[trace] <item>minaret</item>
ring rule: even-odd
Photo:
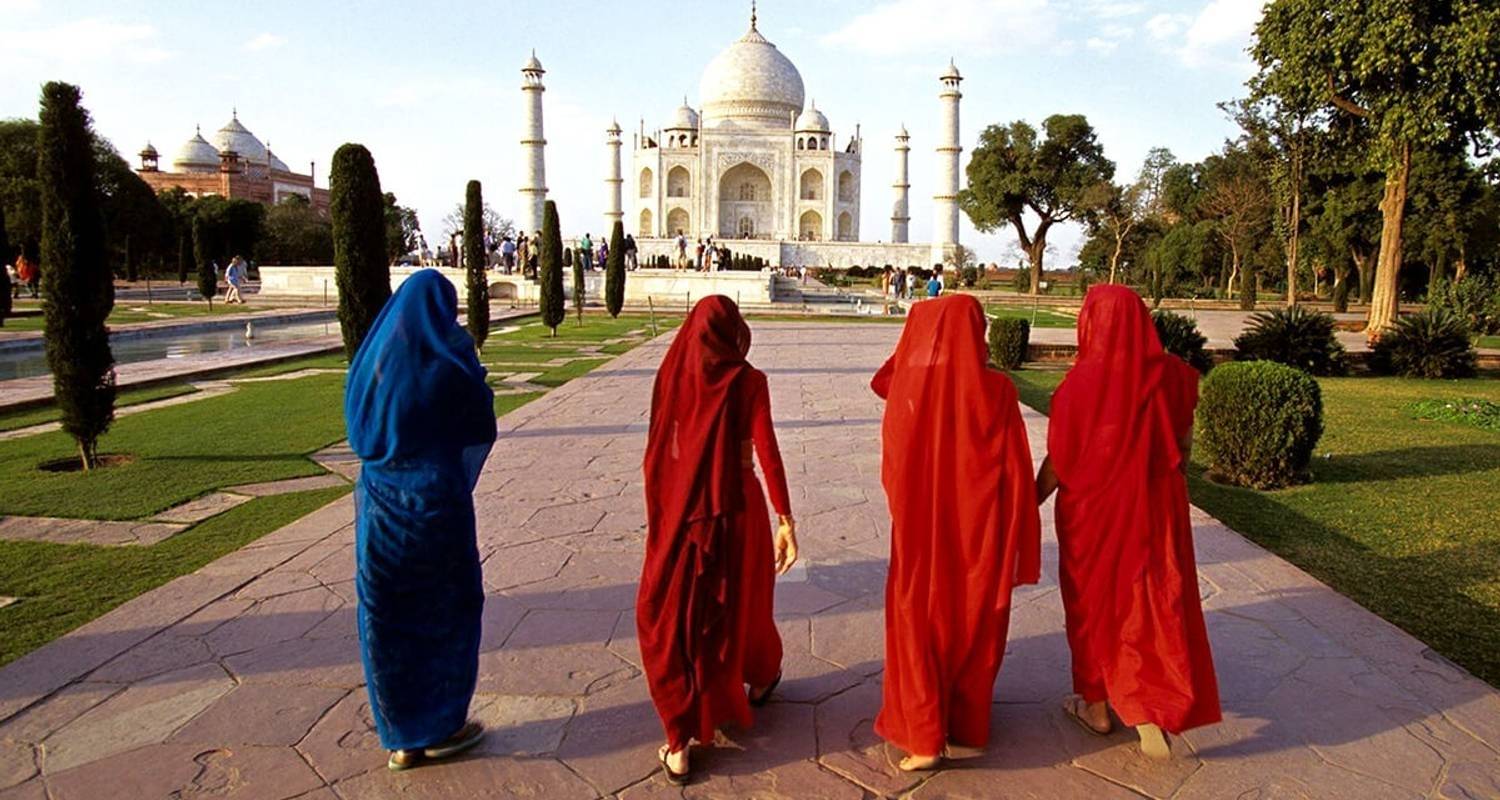
[[[520,210],[518,222],[521,230],[531,235],[541,228],[547,191],[545,176],[545,140],[543,131],[542,93],[546,90],[541,79],[545,71],[534,52],[522,70],[523,78],[522,89],[525,101],[522,147],[524,166],[523,184],[520,188]]]
[[[617,121],[613,121],[606,132],[607,136],[606,143],[608,150],[607,174],[605,180],[607,193],[606,202],[604,237],[611,236],[615,223],[623,221],[622,198],[622,190],[623,182],[621,164],[622,131]]]
[[[945,263],[952,258],[954,249],[959,242],[959,224],[957,200],[960,182],[960,157],[961,153],[959,104],[961,97],[959,87],[962,77],[951,59],[950,66],[940,78],[943,87],[940,93],[941,115],[939,132],[937,182],[938,190],[934,197],[934,223],[931,259],[935,263]]]
[[[903,124],[896,137],[896,176],[893,184],[894,200],[891,221],[892,226],[891,239],[892,243],[907,243],[909,239],[909,202],[908,195],[910,187],[908,173],[909,135]]]

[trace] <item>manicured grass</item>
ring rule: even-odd
[[[208,304],[200,302],[158,302],[150,304],[134,302],[117,302],[106,322],[109,326],[116,326],[136,323],[206,316],[221,316],[267,310],[277,306],[261,303],[236,304],[232,305],[215,302],[210,310]],[[44,317],[40,315],[15,318],[6,318],[2,331],[41,331],[44,326]],[[32,302],[16,303],[16,309],[40,309],[40,303]]]
[[[1500,335],[1479,336],[1477,343],[1477,347],[1483,348],[1500,349]]]
[[[143,403],[195,393],[197,389],[186,383],[173,383],[120,392],[116,399],[116,408],[122,408]],[[0,431],[8,431],[56,421],[61,417],[57,407],[49,405],[0,414]]]
[[[1194,503],[1230,526],[1410,633],[1485,680],[1500,686],[1500,502],[1500,434],[1461,423],[1414,418],[1412,408],[1421,401],[1478,398],[1500,403],[1500,380],[1435,381],[1361,377],[1322,379],[1326,429],[1313,461],[1313,483],[1271,493],[1216,485],[1201,478],[1206,467],[1202,452],[1195,453],[1189,486]],[[1027,370],[1012,373],[1026,403],[1042,408],[1036,399],[1049,396],[1062,374]]]
[[[21,598],[16,604],[0,610],[0,664],[5,664],[101,615],[128,600],[202,566],[300,518],[349,492],[348,486],[259,498],[214,517],[169,539],[149,547],[108,547],[30,542],[0,541],[0,594]]]
[[[1032,323],[1032,327],[1041,328],[1076,328],[1077,320],[1076,316],[1045,308],[1035,308],[1001,305],[992,305],[985,306],[986,314],[992,317],[1008,319],[1023,319]]]
[[[252,368],[236,372],[227,377],[236,378],[268,377],[287,374],[305,369],[347,369],[348,365],[341,351],[322,355],[303,357]]]
[[[496,394],[494,403],[495,413],[498,418],[544,395],[544,392],[525,392],[527,393],[503,394]]]

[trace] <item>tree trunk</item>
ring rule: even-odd
[[[1394,322],[1399,310],[1399,274],[1402,264],[1402,241],[1411,159],[1410,143],[1403,143],[1394,169],[1387,175],[1384,195],[1381,202],[1382,230],[1378,261],[1375,268],[1373,294],[1371,298],[1366,335],[1372,341],[1377,340],[1386,328]]]
[[[1286,303],[1288,307],[1297,305],[1297,274],[1299,254],[1300,204],[1300,187],[1294,187],[1293,192],[1287,260],[1287,292]]]
[[[1256,278],[1254,271],[1240,264],[1240,255],[1236,249],[1234,256],[1236,263],[1236,268],[1239,272],[1240,286],[1239,306],[1241,310],[1254,310],[1257,295]]]
[[[1111,256],[1110,264],[1109,281],[1110,285],[1116,283],[1117,269],[1118,262],[1123,249],[1123,240],[1124,236],[1120,234],[1116,234],[1115,248]]]
[[[1427,291],[1427,302],[1432,302],[1434,294],[1439,290],[1446,274],[1446,270],[1445,255],[1439,255],[1434,260],[1430,267],[1429,276],[1429,281]]]
[[[1030,284],[1030,294],[1034,296],[1039,294],[1039,285],[1042,279],[1043,271],[1043,262],[1045,251],[1045,239],[1042,235],[1038,235],[1027,250],[1027,254],[1029,258],[1031,279]]]
[[[1370,288],[1372,281],[1372,267],[1370,254],[1351,247],[1351,258],[1359,279],[1359,286],[1358,303],[1367,304],[1370,299]]]
[[[1455,266],[1454,283],[1462,282],[1467,273],[1467,269],[1466,248],[1461,244],[1458,250]]]

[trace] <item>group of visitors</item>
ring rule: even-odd
[[[943,264],[937,263],[933,268],[926,280],[922,280],[916,268],[897,269],[889,265],[885,267],[881,277],[881,290],[884,297],[893,301],[918,299],[923,297],[932,298],[940,296],[946,288]]]
[[[1094,734],[1110,733],[1114,716],[1137,730],[1144,754],[1169,757],[1168,736],[1220,719],[1216,679],[1199,599],[1185,481],[1198,374],[1162,349],[1144,302],[1124,286],[1091,290],[1079,317],[1079,358],[1053,397],[1045,460],[1036,475],[1013,383],[987,364],[985,315],[973,296],[953,295],[915,305],[893,354],[872,378],[871,389],[886,402],[881,434],[882,475],[892,522],[885,614],[885,671],[875,732],[906,753],[901,770],[922,771],[981,753],[989,743],[994,685],[1005,651],[1014,588],[1041,580],[1040,505],[1055,492],[1060,584],[1075,693],[1061,712]],[[456,291],[436,273],[423,271],[406,281],[387,304],[352,363],[345,401],[351,447],[361,457],[356,542],[359,632],[374,724],[396,770],[459,752],[478,742],[484,730],[465,717],[476,680],[483,594],[471,492],[496,435],[490,390],[472,344],[457,323]],[[717,294],[698,301],[678,331],[656,374],[643,464],[647,537],[636,607],[636,627],[648,689],[666,736],[657,756],[666,779],[679,786],[691,778],[690,746],[711,744],[720,725],[749,726],[782,681],[782,646],[773,617],[774,581],[798,560],[797,530],[772,420],[767,377],[747,361],[752,334],[734,301]]]
[[[6,263],[5,267],[12,297],[19,298],[23,289],[28,292],[30,298],[35,298],[39,297],[40,269],[36,262],[28,258],[24,251],[17,255],[14,264]]]

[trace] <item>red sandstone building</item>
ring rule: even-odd
[[[308,199],[317,212],[326,214],[328,209],[328,190],[315,186],[311,165],[308,174],[296,173],[240,123],[235,112],[231,120],[215,134],[213,144],[203,138],[200,130],[179,149],[170,164],[170,172],[160,169],[160,154],[149,142],[139,155],[142,162],[137,173],[157,192],[178,186],[194,197],[215,194],[232,199],[244,199],[272,205],[291,195],[298,195]]]

